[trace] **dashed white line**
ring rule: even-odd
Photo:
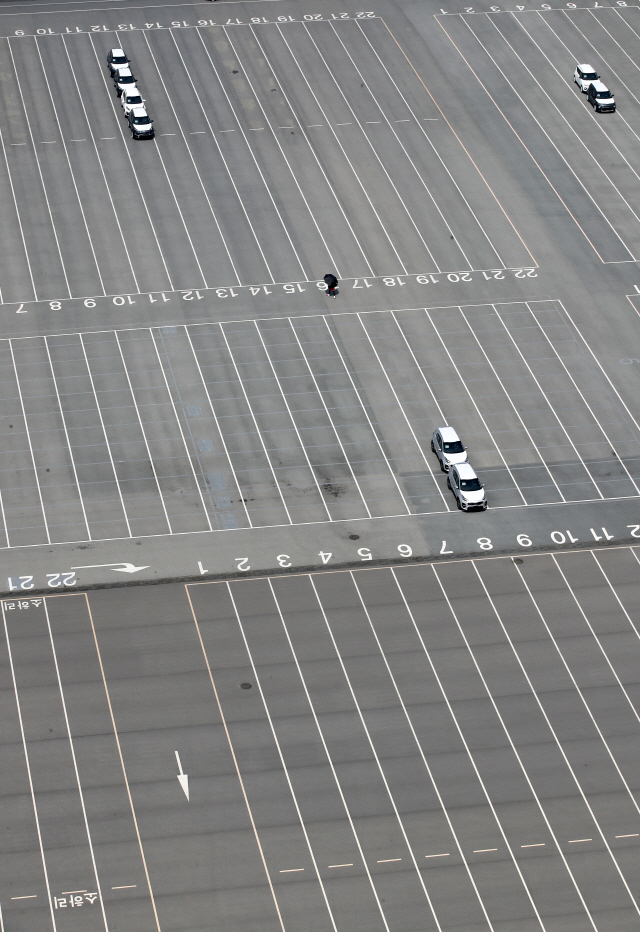
[[[115,137],[100,137],[102,141],[103,140],[113,140],[117,138]]]
[[[119,886],[112,886],[111,890],[136,888],[138,886],[136,885],[123,885]]]
[[[337,868],[344,867],[353,866],[353,863],[348,863],[348,864],[328,865],[329,868]]]
[[[193,131],[189,133],[191,135],[200,134],[204,134],[207,132],[205,131]]]
[[[75,142],[83,142],[87,140],[85,139],[70,139],[70,141]]]
[[[568,843],[578,843],[589,842],[593,840],[592,838],[582,838],[584,839],[569,840]]]
[[[62,891],[62,895],[68,895],[83,894],[88,892],[88,890],[84,889],[86,890],[66,891]]]
[[[162,133],[159,135],[164,136],[174,136],[177,134],[173,133]]]
[[[281,873],[295,872],[299,872],[304,871],[304,868],[300,868],[298,869],[286,869],[278,871]]]
[[[474,849],[473,853],[484,853],[496,851],[499,849],[495,848],[492,848],[490,849]]]
[[[533,844],[521,845],[521,848],[529,848],[536,847],[545,846],[545,843],[537,843]]]
[[[437,854],[425,855],[425,858],[434,858],[441,857],[450,856],[450,853],[441,853]]]
[[[9,898],[12,900],[20,900],[32,898],[37,898],[37,895],[27,895],[23,896],[13,897]]]
[[[323,126],[323,124],[311,124],[313,125],[308,125],[307,129],[308,128],[318,128]]]
[[[222,133],[234,132],[236,130],[234,129],[227,129],[229,130],[218,131]]]
[[[342,123],[336,124],[337,126],[352,125],[352,123],[350,122],[346,123]]]
[[[53,144],[57,141],[41,141],[41,144]]]
[[[633,834],[617,835],[614,837],[618,838],[639,837],[640,833],[631,833]]]
[[[26,145],[26,142],[22,142],[24,143],[13,143],[10,145],[15,146],[19,146]]]
[[[401,858],[394,858],[392,859],[388,859],[378,860],[377,863],[388,863],[393,862],[400,861],[403,859]]]

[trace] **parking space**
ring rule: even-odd
[[[1,282],[3,303],[239,285],[314,280],[333,268],[340,278],[531,265],[531,256],[498,202],[486,188],[466,152],[379,18],[325,22],[293,22],[109,32],[40,30],[40,34],[0,39],[2,168],[3,224],[12,259]],[[132,141],[106,67],[107,50],[124,44],[157,132],[154,142]]]
[[[1,602],[5,636],[1,657],[5,678],[1,731],[8,794],[0,797],[6,830],[0,841],[4,927],[36,932],[51,929],[195,929],[214,923],[249,929],[454,929],[637,929],[639,815],[637,760],[640,562],[633,547],[603,550],[452,563],[184,586],[164,586]]]
[[[640,100],[634,90],[640,34],[640,18],[637,7],[610,6],[605,8],[560,9],[441,17],[439,22],[491,99],[488,104],[499,109],[507,123],[575,223],[577,238],[603,262],[634,262],[640,254],[640,215],[637,209],[637,193],[640,182],[640,162],[636,154],[640,127]],[[574,67],[580,62],[590,63],[616,96],[617,114],[595,112],[573,82]]]
[[[222,529],[285,526],[449,511],[456,506],[429,445],[435,427],[451,423],[469,448],[471,461],[485,484],[492,509],[638,497],[640,477],[640,431],[558,303],[541,301],[391,312],[344,314],[72,334],[2,341],[2,506],[4,547],[201,532]]]

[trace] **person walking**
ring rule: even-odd
[[[337,290],[338,280],[334,274],[328,273],[324,275],[324,282],[326,283],[327,287],[325,294],[335,299],[336,299],[338,292]]]

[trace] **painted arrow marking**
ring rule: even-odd
[[[135,566],[134,564],[127,562],[121,562],[119,563],[115,563],[98,565],[78,566],[70,568],[73,570],[77,570],[91,568],[112,568],[113,570],[128,573],[134,573],[150,567],[146,566]]]
[[[177,750],[175,753],[179,770],[179,774],[177,775],[177,779],[178,779],[188,801],[189,799],[188,775],[184,774],[182,768],[181,762]]]

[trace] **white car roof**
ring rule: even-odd
[[[604,91],[610,93],[609,89],[606,86],[602,81],[599,80],[591,82],[591,86],[593,86],[596,91],[600,92]]]
[[[120,48],[114,48],[110,50],[110,54],[113,56],[123,56],[125,55],[124,51]]]
[[[586,64],[579,64],[578,67],[583,73],[586,72],[590,72],[597,73],[595,68],[589,64],[584,63]]]
[[[116,72],[116,76],[119,77],[126,76],[124,77],[133,76],[130,67],[119,67]]]
[[[136,117],[148,117],[145,107],[132,107],[131,113]]]
[[[471,479],[478,478],[476,473],[470,464],[466,463],[457,465],[455,467],[461,479]]]
[[[439,427],[438,429],[444,442],[455,442],[460,440],[460,439],[456,431],[451,427]]]
[[[137,85],[127,86],[123,92],[126,97],[129,97],[139,95],[141,98],[141,92]]]

